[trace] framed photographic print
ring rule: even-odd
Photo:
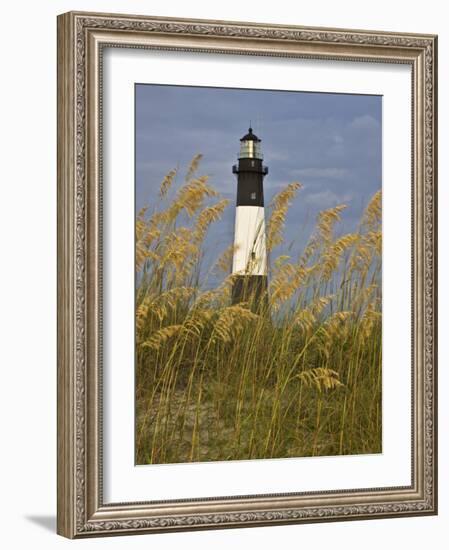
[[[437,510],[436,397],[436,36],[247,23],[70,12],[58,17],[58,533],[73,538],[92,536],[435,514]]]

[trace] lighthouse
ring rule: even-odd
[[[250,299],[257,308],[263,295],[266,297],[267,283],[267,259],[264,206],[263,179],[268,173],[268,168],[263,165],[263,156],[261,150],[261,140],[254,134],[250,126],[247,134],[240,139],[240,150],[238,158],[238,164],[233,166],[232,170],[237,176],[237,191],[233,263],[232,271],[235,276],[232,291],[232,303],[235,304]]]

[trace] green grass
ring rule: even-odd
[[[222,283],[212,290],[203,290],[200,267],[203,242],[210,224],[218,222],[227,202],[220,199],[205,177],[196,176],[200,155],[192,161],[184,181],[174,194],[175,171],[170,172],[161,184],[161,203],[150,214],[146,208],[137,216],[136,369],[136,460],[138,464],[373,453],[381,452],[381,198],[378,192],[367,206],[356,233],[335,238],[335,226],[339,223],[343,205],[321,212],[318,217],[316,229],[307,246],[297,257],[281,257],[271,263],[266,310],[251,301],[232,307],[230,300],[233,276],[229,274],[232,246],[216,261],[216,270],[223,273]],[[271,256],[283,238],[283,229],[289,206],[301,186],[294,182],[275,197],[271,206],[267,227],[267,243]]]

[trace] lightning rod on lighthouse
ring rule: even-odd
[[[232,303],[237,303],[251,299],[257,304],[262,297],[266,297],[267,283],[267,259],[264,206],[263,181],[268,172],[268,167],[263,165],[263,156],[261,150],[261,140],[254,134],[250,126],[248,133],[242,137],[238,159],[238,164],[233,166],[232,172],[237,175],[237,192],[233,264],[232,272],[235,276],[232,291]]]

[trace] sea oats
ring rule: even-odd
[[[251,311],[255,296],[250,296],[243,302],[232,305],[232,289],[237,277],[231,270],[235,248],[231,243],[213,264],[213,288],[200,266],[211,225],[219,223],[228,201],[219,199],[207,176],[197,174],[202,155],[196,155],[187,171],[186,180],[179,183],[174,171],[169,171],[160,188],[160,200],[153,210],[144,207],[136,216],[136,459],[138,463],[153,463],[367,453],[381,451],[382,356],[381,193],[377,193],[368,204],[357,232],[342,235],[338,232],[345,205],[325,210],[318,215],[316,227],[303,251],[292,250],[271,260],[267,298],[268,308],[261,313]],[[271,252],[282,242],[288,209],[301,185],[294,182],[273,199],[267,237]]]

